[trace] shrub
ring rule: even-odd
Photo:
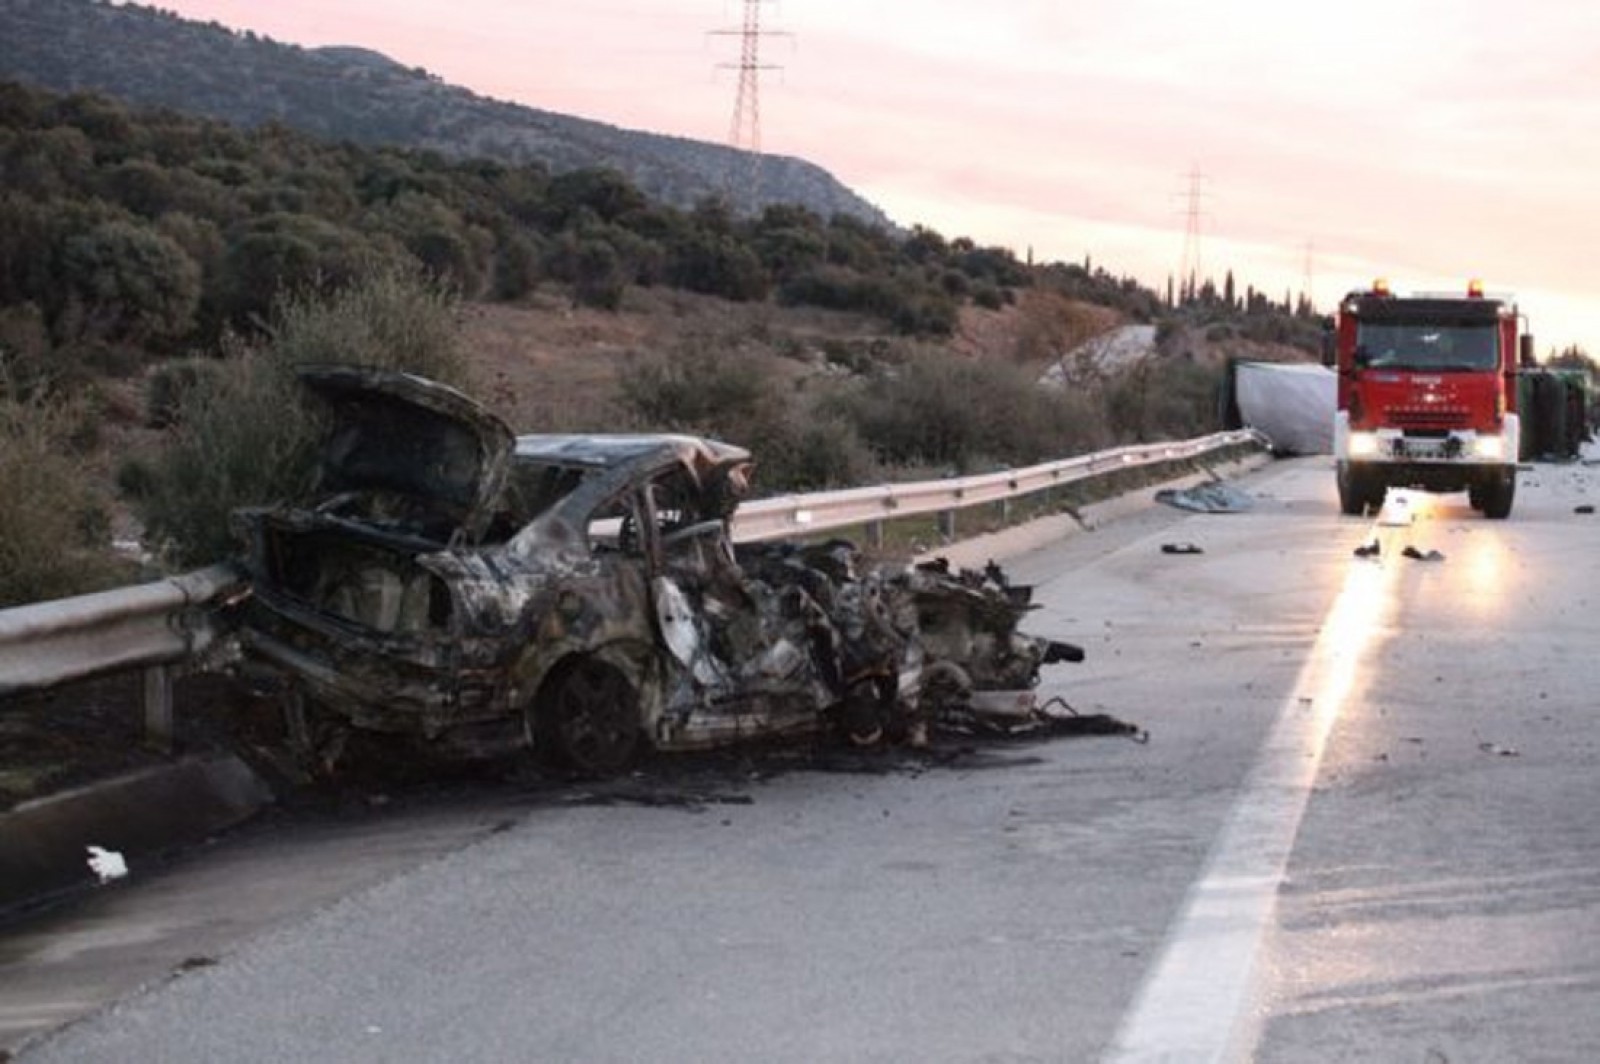
[[[1004,291],[990,282],[980,281],[974,287],[972,291],[972,299],[975,304],[983,308],[991,310],[998,310],[1006,304],[1006,300]]]
[[[145,422],[151,428],[165,428],[175,424],[186,401],[202,376],[218,372],[220,364],[213,359],[189,358],[164,363],[151,374],[146,387]]]
[[[93,313],[111,339],[149,340],[168,339],[186,333],[193,325],[201,294],[199,267],[178,244],[142,225],[125,221],[110,221],[65,239],[61,254],[62,269],[68,291]]]
[[[822,265],[798,272],[783,284],[778,293],[778,301],[790,305],[809,305],[830,309],[868,313],[888,321],[902,334],[920,336],[952,334],[958,320],[958,308],[954,299],[940,284],[918,280],[911,274],[892,276],[879,273],[864,274],[836,265]]]
[[[89,412],[79,403],[40,400],[20,401],[0,398],[0,498],[6,501],[0,508],[0,608],[86,592],[114,585],[131,575],[132,566],[119,562],[109,549],[109,522],[104,501],[74,453],[72,441]]]
[[[742,443],[740,428],[767,416],[777,401],[754,361],[729,348],[724,341],[701,336],[687,338],[679,347],[659,357],[640,359],[626,367],[618,381],[624,405],[643,427],[653,430],[715,435]]]
[[[931,467],[964,473],[995,465],[1026,465],[1089,450],[1103,442],[1107,434],[1093,395],[1040,388],[1031,375],[1012,365],[991,361],[975,361],[945,354],[929,354],[874,378],[866,388],[842,400],[842,410],[857,427],[863,439],[884,460],[898,465]]]
[[[53,345],[42,313],[35,304],[26,303],[0,308],[0,392],[0,398],[23,398],[60,387],[64,382],[60,380],[60,369],[55,363]]]
[[[1181,356],[1157,359],[1146,358],[1128,370],[1107,387],[1106,406],[1111,425],[1118,439],[1144,441],[1191,438],[1220,428],[1218,397],[1224,371],[1218,367],[1208,367]]]
[[[327,297],[302,291],[279,302],[270,326],[267,349],[272,360],[288,368],[309,363],[346,363],[407,371],[460,387],[468,387],[469,365],[458,339],[456,298],[445,284],[415,270],[395,267],[377,271]]]
[[[660,356],[636,361],[625,370],[620,381],[625,409],[637,427],[651,431],[678,431],[727,440],[750,450],[756,459],[758,486],[762,492],[821,490],[866,482],[878,473],[871,451],[841,411],[818,411],[800,395],[784,395],[754,357],[740,351],[726,339],[697,337]]]
[[[229,234],[228,245],[220,264],[215,294],[219,311],[227,321],[239,326],[254,326],[260,319],[269,318],[274,308],[288,295],[316,290],[328,294],[356,282],[372,270],[374,263],[401,261],[392,246],[326,219],[304,214],[281,212],[257,216]]]
[[[492,270],[492,296],[498,300],[509,301],[522,298],[535,290],[540,279],[540,249],[536,239],[522,232],[508,227],[499,234]]]
[[[149,544],[169,561],[184,566],[212,563],[232,553],[228,517],[236,508],[294,497],[304,490],[315,430],[289,376],[263,351],[251,350],[234,356],[218,374],[201,376],[187,394],[170,440],[146,473],[137,476],[126,469],[120,478],[125,488],[142,479],[144,492],[134,500],[143,519]]]
[[[698,230],[672,247],[667,274],[668,281],[678,287],[705,294],[717,295],[736,302],[764,299],[769,287],[769,280],[760,260],[746,245],[725,234]]]
[[[621,258],[611,243],[601,236],[579,237],[569,232],[564,234],[552,247],[544,265],[552,275],[571,284],[572,301],[575,305],[613,311],[619,309],[627,281]]]
[[[871,351],[862,342],[852,342],[836,339],[825,339],[820,346],[827,365],[838,367],[858,375],[870,372],[875,367],[875,360]]]
[[[948,336],[953,334],[959,321],[959,308],[954,300],[940,291],[927,288],[918,288],[900,284],[891,289],[894,306],[888,317],[899,332],[914,336]]]
[[[821,491],[861,485],[883,479],[883,472],[854,426],[840,417],[792,408],[785,416],[750,425],[750,434],[734,441],[750,449],[756,460],[756,486],[761,493]]]
[[[295,382],[294,367],[317,362],[353,363],[412,372],[457,385],[466,385],[467,367],[456,342],[454,304],[438,284],[409,273],[384,272],[327,298],[297,297],[281,302],[265,340],[249,345],[239,343],[214,372],[198,373],[186,387],[175,387],[179,399],[175,424],[166,447],[147,469],[124,468],[120,478],[125,488],[137,488],[135,500],[153,547],[172,562],[183,565],[206,564],[232,552],[227,518],[234,509],[296,498],[309,483],[316,427]]]

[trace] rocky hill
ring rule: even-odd
[[[451,157],[481,156],[513,163],[540,162],[556,172],[595,167],[615,167],[650,197],[681,208],[719,192],[735,159],[732,150],[721,145],[627,129],[483,97],[361,47],[307,49],[212,23],[190,21],[154,7],[89,0],[0,0],[0,77],[60,91],[95,90],[138,104],[166,107],[250,127],[275,122],[332,139],[433,149]],[[774,203],[797,203],[826,218],[839,213],[876,225],[889,225],[883,213],[817,166],[794,157],[766,157],[759,202],[734,204],[743,212]]]

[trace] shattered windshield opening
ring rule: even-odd
[[[1358,330],[1356,356],[1362,364],[1376,368],[1477,371],[1496,369],[1499,363],[1496,330],[1493,324],[1452,325],[1362,322]]]
[[[512,509],[519,524],[524,524],[542,514],[576,490],[583,479],[583,470],[576,467],[527,463],[520,463],[512,469],[508,493],[512,501]]]

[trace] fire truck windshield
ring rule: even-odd
[[[1355,353],[1357,364],[1375,368],[1478,371],[1495,370],[1499,364],[1496,330],[1493,324],[1448,325],[1360,322],[1357,334]]]

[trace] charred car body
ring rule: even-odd
[[[522,436],[456,390],[418,377],[364,368],[327,366],[302,369],[301,381],[326,407],[328,429],[312,503],[241,510],[233,516],[253,590],[240,631],[244,651],[288,680],[290,733],[304,751],[331,762],[350,728],[411,737],[452,752],[486,757],[529,744],[586,771],[609,772],[626,764],[644,743],[672,751],[835,724],[864,740],[900,723],[915,733],[924,675],[934,680],[924,709],[971,702],[981,690],[1006,689],[1011,707],[1036,684],[1040,664],[1082,657],[1073,647],[1021,635],[1015,625],[1028,607],[1025,590],[935,567],[862,573],[848,543],[733,549],[727,520],[748,488],[749,452],[720,442],[679,435]]]

